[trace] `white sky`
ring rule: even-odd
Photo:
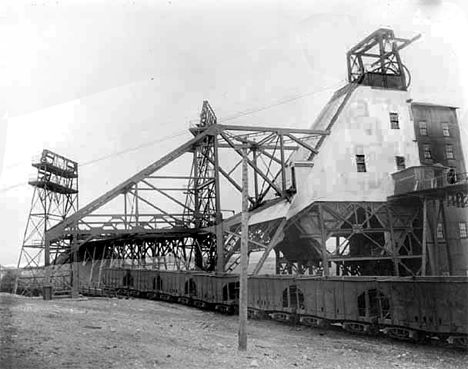
[[[32,158],[46,148],[83,163],[156,139],[177,135],[172,139],[132,152],[80,167],[80,204],[84,205],[188,139],[189,120],[197,119],[203,99],[208,99],[220,118],[313,91],[318,93],[230,121],[234,124],[308,127],[336,88],[344,84],[346,76],[345,51],[380,26],[392,27],[398,36],[410,38],[420,32],[424,37],[402,52],[403,61],[412,73],[412,96],[414,100],[433,102],[458,106],[464,141],[467,145],[468,72],[461,67],[468,65],[468,54],[465,39],[468,34],[467,1],[397,0],[393,1],[281,0],[218,1],[80,0],[37,1],[1,0],[0,5],[0,44],[3,48],[0,66],[0,138],[0,265],[16,264],[29,211],[32,188],[24,184],[34,172],[30,164]]]

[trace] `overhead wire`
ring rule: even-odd
[[[157,143],[161,143],[177,137],[179,137],[186,133],[186,129],[182,131],[179,131],[175,134],[158,139],[149,141],[127,149],[117,151],[90,161],[79,164],[79,167],[83,167],[101,161],[114,157],[119,156],[134,151],[136,151],[142,148],[151,146]]]
[[[311,91],[307,92],[291,97],[283,99],[267,105],[239,112],[225,118],[218,120],[220,123],[228,121],[237,119],[244,116],[256,113],[262,111],[284,104],[303,98],[307,96],[312,96],[326,91],[337,87],[341,84],[343,80],[340,80],[339,82],[322,89],[315,91]]]
[[[337,87],[337,83],[333,85],[317,91],[312,91],[300,94],[299,95],[277,101],[273,103],[256,108],[246,110],[237,112],[217,121],[220,123],[229,121],[260,112],[284,104],[295,101],[307,96],[312,96],[330,89]],[[117,151],[93,160],[78,165],[81,167],[87,166],[95,163],[131,152],[174,138],[178,137],[187,132],[184,130],[170,136],[158,140],[154,140],[126,149]],[[222,62],[219,64],[224,64],[228,62],[253,53],[260,50],[266,46],[286,37],[291,32],[289,31],[283,35],[241,55]],[[10,190],[27,184],[25,181],[5,188],[0,188],[0,193],[5,192]],[[8,169],[22,164],[24,163],[15,163],[5,167]],[[309,18],[308,17],[296,23],[293,27],[303,22]],[[343,83],[341,79],[338,83],[339,84]]]
[[[229,121],[270,109],[308,96],[312,96],[317,94],[337,87],[342,81],[340,80],[339,84],[335,84],[331,86],[316,91],[312,91],[300,94],[299,95],[277,101],[273,103],[256,108],[237,112],[217,121],[220,123]],[[181,136],[187,132],[186,130],[181,130],[172,135],[164,137],[160,139],[152,140],[127,149],[116,151],[104,156],[79,164],[79,167],[83,167],[131,152],[163,142]],[[5,188],[0,188],[0,193],[9,191],[10,190],[27,184],[27,182],[22,182]],[[10,166],[6,168],[13,167]]]
[[[97,162],[105,160],[114,157],[122,155],[129,152],[136,151],[142,148],[151,146],[155,144],[163,142],[180,136],[186,133],[185,129],[184,131],[180,131],[170,136],[168,136],[158,139],[149,141],[133,147],[122,150],[117,151],[93,160],[80,164],[79,163],[79,167],[82,167],[93,164]],[[9,190],[29,184],[26,182],[21,182],[4,188],[0,188],[0,193],[9,191]]]

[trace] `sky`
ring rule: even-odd
[[[27,185],[28,178],[35,174],[30,161],[46,148],[79,162],[80,207],[86,204],[190,138],[189,124],[197,119],[204,99],[209,100],[219,119],[231,118],[230,124],[308,128],[333,92],[346,83],[346,51],[380,26],[393,28],[398,37],[410,38],[421,32],[422,38],[401,52],[402,58],[412,74],[411,94],[414,100],[457,106],[464,144],[468,148],[468,70],[468,51],[461,37],[468,34],[468,10],[466,1],[397,0],[393,1],[369,0],[262,0],[236,1],[174,0],[168,1],[130,0],[73,0],[43,1],[2,0],[0,4],[0,44],[3,48],[0,69],[0,265],[14,265],[17,261],[29,212],[33,188]]]

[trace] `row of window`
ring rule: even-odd
[[[428,134],[427,123],[426,121],[420,121],[419,124],[420,135],[425,136],[429,135]],[[450,136],[449,124],[444,122],[443,124],[442,122],[442,128],[443,136],[447,137],[451,137]]]
[[[367,172],[365,155],[361,154],[360,155],[356,155],[356,158],[357,172]],[[402,170],[406,168],[405,159],[403,156],[395,156],[395,159],[397,170]]]
[[[361,154],[362,155],[356,155],[356,159],[357,169],[358,172],[366,172],[366,166],[365,155]],[[395,156],[395,159],[397,170],[402,170],[406,168],[405,162],[405,158],[402,156]],[[423,149],[424,159],[432,159],[432,153],[430,144],[423,144]],[[452,144],[446,144],[445,149],[446,159],[454,159],[454,153]]]
[[[399,122],[399,118],[398,113],[393,112],[389,112],[391,129],[400,129]],[[420,121],[419,123],[419,127],[420,133],[423,137],[428,135],[427,122],[425,121]],[[442,126],[442,130],[443,136],[448,137],[450,137],[450,132],[449,125],[446,121],[441,124]]]
[[[432,159],[432,154],[431,145],[429,144],[423,144],[423,151],[424,159]],[[454,156],[453,145],[448,143],[448,144],[445,145],[445,149],[446,159],[454,159]]]
[[[459,234],[460,238],[468,238],[468,230],[467,223],[463,222],[460,222],[458,223],[459,227]],[[438,239],[442,239],[446,238],[444,236],[443,226],[442,223],[438,223],[437,228],[437,237]]]

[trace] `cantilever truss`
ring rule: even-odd
[[[329,131],[267,127],[219,125],[211,107],[206,100],[203,104],[200,122],[190,129],[193,138],[84,207],[48,231],[46,237],[46,247],[55,247],[65,240],[72,240],[72,252],[59,261],[96,259],[131,260],[139,265],[165,266],[169,268],[212,270],[224,271],[226,258],[232,257],[232,250],[225,250],[223,242],[231,236],[223,231],[222,222],[225,209],[237,210],[240,204],[241,186],[240,166],[244,148],[247,152],[251,183],[249,197],[251,209],[261,206],[268,200],[288,199],[294,191],[293,170],[288,162],[293,153],[299,149],[317,153],[316,146],[322,136],[327,135]]]

